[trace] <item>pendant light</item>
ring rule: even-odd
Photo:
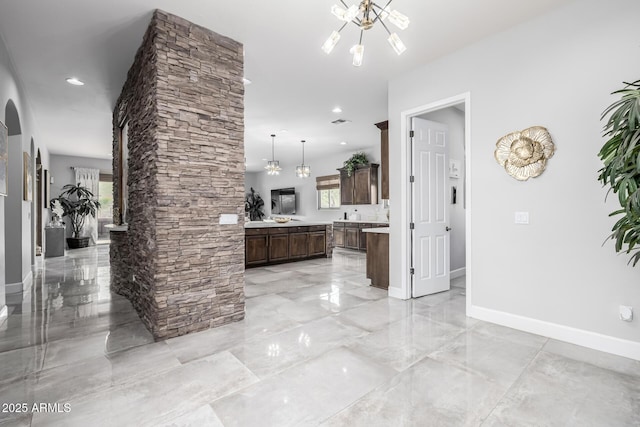
[[[279,175],[280,171],[282,170],[280,166],[279,165],[279,161],[275,160],[274,151],[274,140],[276,135],[275,134],[271,134],[272,142],[272,160],[268,161],[268,163],[265,167],[266,170],[268,175]]]
[[[299,178],[308,178],[310,175],[310,166],[304,164],[304,148],[305,140],[301,140],[302,146],[302,164],[298,166],[296,166],[296,176]]]

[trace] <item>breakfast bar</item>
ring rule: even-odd
[[[389,285],[389,227],[372,228],[364,229],[361,231],[367,234],[366,276],[371,280],[371,286],[377,287],[383,289],[388,289]]]

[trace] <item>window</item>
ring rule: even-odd
[[[340,201],[341,197],[340,188],[340,175],[332,175],[328,176],[316,177],[317,184],[316,186],[318,193],[318,209],[336,209],[340,207]]]
[[[98,219],[106,219],[110,222],[114,221],[113,220],[113,189],[112,174],[104,174],[100,173],[99,190],[99,201],[101,205],[98,211]]]

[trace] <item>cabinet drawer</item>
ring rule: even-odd
[[[287,227],[280,227],[276,228],[270,228],[269,227],[268,232],[270,235],[281,234],[288,234],[289,230],[289,228]]]
[[[245,235],[266,235],[268,234],[266,229],[262,228],[246,228],[245,231]]]
[[[334,228],[343,228],[345,227],[345,223],[341,222],[334,222],[333,225]]]
[[[343,224],[345,224],[345,228],[357,228],[359,227],[359,223],[353,222],[347,222]]]
[[[305,233],[309,231],[309,227],[307,226],[299,226],[297,227],[289,227],[289,233]]]
[[[318,226],[309,226],[308,228],[310,233],[311,232],[326,231],[326,226],[322,225]]]

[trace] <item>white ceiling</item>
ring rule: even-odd
[[[388,44],[383,28],[374,27],[364,35],[365,54],[363,67],[352,67],[349,48],[358,41],[358,29],[351,24],[342,31],[342,39],[330,56],[319,49],[332,30],[339,28],[339,23],[329,10],[336,0],[271,0],[267,1],[213,0],[22,0],[16,1],[0,0],[0,32],[24,86],[35,118],[36,141],[48,147],[51,153],[103,158],[111,158],[111,112],[154,9],[158,8],[240,41],[245,46],[245,74],[252,82],[245,92],[245,141],[248,170],[259,171],[271,154],[270,133],[276,133],[276,157],[284,167],[292,167],[301,160],[301,139],[306,139],[306,156],[308,160],[332,151],[353,151],[379,143],[379,131],[373,124],[387,119],[387,82],[391,78],[489,35],[504,30],[569,2],[564,0],[393,0],[392,7],[409,16],[411,24],[407,30],[396,30],[408,49],[398,57]],[[73,75],[87,83],[82,87],[70,86],[64,79]],[[350,119],[351,123],[336,126],[329,122],[338,118]],[[344,109],[340,115],[330,112],[335,105]]]

